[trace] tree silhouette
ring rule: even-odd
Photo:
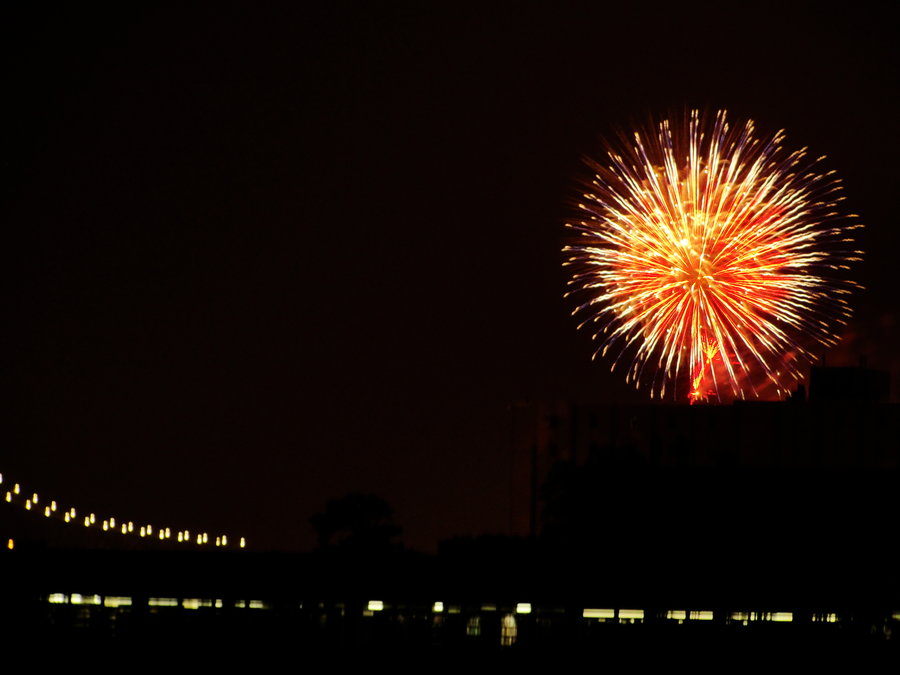
[[[382,549],[391,547],[391,539],[402,534],[402,529],[394,524],[392,509],[385,499],[373,494],[350,493],[343,497],[327,502],[324,511],[314,514],[309,520],[316,531],[319,546],[324,548],[334,546],[359,549]]]

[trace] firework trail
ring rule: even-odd
[[[787,393],[802,376],[801,368],[813,360],[814,345],[834,346],[837,331],[851,316],[847,298],[857,284],[845,278],[850,264],[861,259],[852,236],[858,215],[840,213],[840,182],[832,172],[820,173],[804,149],[792,153],[782,149],[783,131],[766,138],[756,138],[752,120],[732,128],[721,110],[708,122],[696,109],[675,125],[663,120],[648,133],[638,132],[609,151],[607,165],[587,161],[594,174],[579,205],[580,219],[567,225],[579,232],[578,242],[564,248],[573,271],[568,294],[580,299],[574,314],[586,317],[581,325],[592,324],[599,355],[613,357],[612,369],[627,363],[626,381],[648,387],[652,396],[722,401]]]

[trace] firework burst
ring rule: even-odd
[[[567,225],[579,232],[578,242],[564,248],[573,271],[568,294],[580,299],[574,314],[584,316],[599,346],[594,355],[612,356],[612,368],[627,366],[626,381],[649,388],[651,396],[723,401],[738,398],[784,396],[802,376],[802,368],[814,358],[815,345],[834,346],[838,329],[851,316],[847,298],[856,284],[845,278],[850,264],[861,259],[861,252],[853,249],[852,229],[862,227],[854,214],[841,215],[839,178],[816,169],[821,159],[810,161],[805,149],[790,153],[782,148],[784,133],[758,138],[752,121],[731,127],[723,110],[707,122],[697,110],[675,124],[663,120],[647,133],[638,132],[609,151],[607,164],[587,161],[594,174],[579,205],[580,219]]]

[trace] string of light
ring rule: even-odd
[[[131,520],[110,516],[102,519],[92,512],[85,515],[79,515],[79,511],[73,506],[62,508],[56,500],[43,498],[37,492],[26,490],[18,482],[4,481],[4,476],[0,472],[0,494],[4,494],[4,501],[22,509],[71,525],[79,525],[106,533],[175,542],[186,545],[228,547],[237,540],[237,547],[243,549],[247,545],[245,537],[231,538],[225,534],[219,534],[212,539],[207,531],[192,533],[189,529],[175,530],[166,526],[155,526],[151,524],[136,524]]]

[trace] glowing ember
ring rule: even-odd
[[[724,110],[717,113],[711,125],[694,111],[676,126],[666,120],[609,152],[609,165],[589,162],[594,174],[580,207],[583,220],[568,224],[581,234],[578,243],[565,248],[574,271],[569,294],[582,298],[575,312],[589,315],[581,325],[594,324],[599,354],[615,353],[612,367],[630,359],[625,380],[649,387],[651,396],[667,394],[693,401],[783,395],[802,377],[801,368],[813,359],[813,345],[834,346],[838,329],[851,315],[846,298],[856,284],[843,277],[851,262],[861,260],[849,232],[860,227],[854,214],[840,214],[839,180],[830,173],[818,173],[804,150],[789,152],[782,149],[783,131],[768,138],[755,138],[753,122],[730,128]]]

